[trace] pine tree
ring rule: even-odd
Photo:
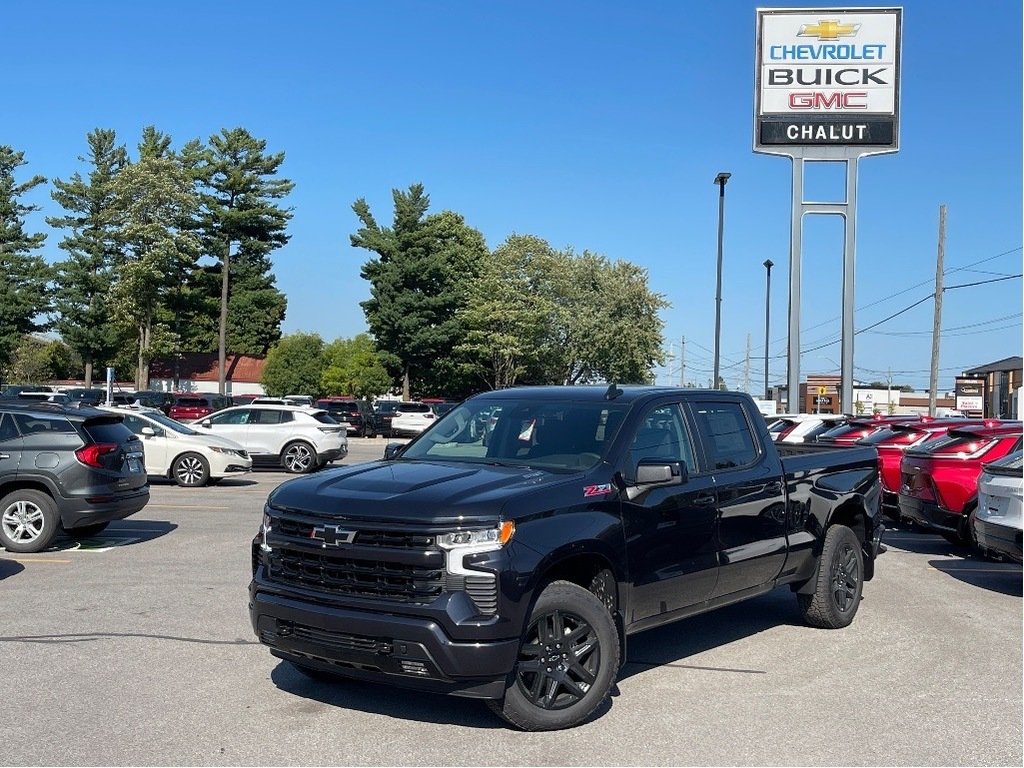
[[[280,320],[284,317],[285,297],[274,287],[268,255],[287,243],[286,225],[293,214],[276,203],[292,191],[294,183],[286,179],[274,178],[284,160],[284,153],[266,154],[266,141],[255,138],[245,128],[234,128],[210,137],[208,149],[188,153],[196,159],[196,172],[202,186],[203,215],[202,222],[206,252],[220,261],[221,290],[218,336],[219,379],[221,393],[225,392],[226,378],[225,362],[228,351],[266,350],[280,335]],[[237,263],[240,282],[233,287],[232,261]],[[241,334],[237,345],[230,334],[232,324]],[[262,312],[259,317],[243,316],[252,312]],[[229,323],[229,313],[234,315],[235,323]],[[231,313],[232,302],[238,310]]]
[[[37,175],[20,184],[15,181],[14,172],[25,163],[22,152],[16,152],[10,146],[4,145],[0,147],[0,379],[11,363],[12,357],[24,334],[45,329],[46,323],[40,317],[50,310],[48,285],[52,272],[41,256],[33,253],[41,247],[46,237],[43,233],[28,234],[25,230],[25,217],[40,207],[22,203],[21,198],[29,191],[47,181],[43,176]]]
[[[115,131],[107,129],[95,129],[87,135],[89,156],[80,159],[89,163],[90,169],[86,180],[77,171],[67,182],[56,178],[51,196],[68,213],[63,216],[47,217],[47,223],[56,228],[71,230],[58,246],[68,254],[68,258],[55,265],[54,307],[60,315],[54,326],[67,345],[83,359],[85,387],[91,387],[95,364],[108,362],[117,349],[119,336],[111,317],[109,295],[114,279],[113,265],[118,251],[115,241],[115,216],[113,182],[117,174],[128,162],[126,148],[117,145]]]
[[[450,387],[450,377],[464,366],[444,366],[463,340],[466,332],[459,313],[468,303],[468,287],[487,251],[482,234],[465,224],[460,215],[447,211],[427,217],[429,199],[421,184],[413,184],[407,192],[393,189],[394,211],[393,225],[389,228],[379,226],[364,199],[357,200],[352,207],[363,226],[351,238],[351,245],[372,251],[376,256],[362,265],[361,276],[371,283],[371,298],[361,303],[382,359],[402,380],[403,398],[409,399],[413,384],[432,392],[442,392]]]

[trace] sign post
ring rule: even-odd
[[[854,283],[855,276],[857,165],[861,157],[899,151],[899,97],[902,8],[757,9],[754,133],[754,152],[791,157],[792,171],[788,368],[787,384],[790,392],[800,391],[800,312],[803,215],[808,214],[841,215],[845,222],[841,346],[841,403],[851,403],[853,398]],[[814,202],[803,199],[805,162],[843,162],[846,167],[846,198],[838,202]]]

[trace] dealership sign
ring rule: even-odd
[[[809,158],[824,147],[855,148],[860,155],[892,152],[898,150],[901,8],[808,8],[800,9],[757,9],[754,150],[778,155],[797,153]]]

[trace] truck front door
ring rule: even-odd
[[[715,536],[717,505],[712,473],[701,471],[680,402],[654,405],[645,413],[636,430],[621,471],[628,481],[636,476],[637,462],[642,459],[660,459],[683,462],[689,476],[681,485],[648,488],[630,500],[624,498],[623,517],[625,526],[627,554],[632,584],[630,623],[703,602],[711,596],[717,577],[717,550]]]

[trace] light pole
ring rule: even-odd
[[[720,188],[719,202],[717,265],[716,310],[716,316],[713,376],[713,389],[719,389],[721,310],[722,271],[723,255],[724,211],[725,190],[726,184],[731,175],[727,172],[719,172],[714,181]]]
[[[775,265],[770,259],[766,259],[762,264],[766,269],[766,290],[765,313],[765,341],[764,364],[764,384],[765,400],[770,399],[769,386],[769,343],[770,321],[770,300],[771,268]]]

